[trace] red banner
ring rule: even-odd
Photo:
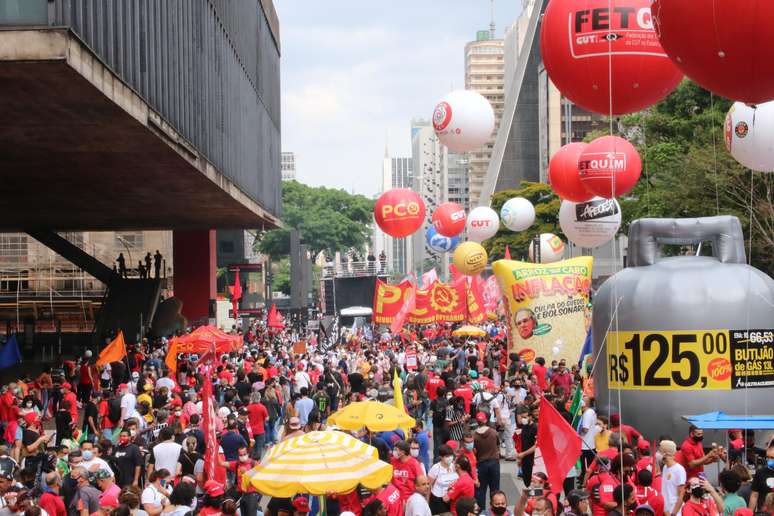
[[[405,296],[400,296],[403,300],[403,304],[398,311],[391,324],[390,329],[393,334],[400,332],[408,316],[416,307],[416,289],[409,281],[405,291]]]
[[[205,377],[202,392],[202,411],[204,428],[206,445],[204,461],[205,478],[215,478],[216,472],[220,467],[218,464],[218,454],[219,446],[216,435],[215,420],[215,415],[212,396],[212,384],[209,377]]]
[[[484,301],[482,285],[483,281],[480,276],[474,276],[467,291],[468,322],[472,324],[478,324],[484,321],[487,316]]]
[[[483,301],[487,313],[496,313],[498,305],[502,297],[499,286],[497,282],[496,278],[493,274],[483,283]]]
[[[414,293],[414,308],[407,314],[405,322],[416,324],[428,324],[436,322],[459,322],[464,321],[467,315],[467,290],[464,282],[456,282],[452,284],[446,284],[435,281],[428,289],[423,290],[419,289],[415,290],[412,284],[406,280],[397,285],[390,285],[378,279],[374,295],[373,316],[373,322],[377,324],[391,324],[395,318],[399,316],[401,310],[410,300],[410,296]]]

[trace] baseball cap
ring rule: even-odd
[[[120,391],[129,387],[128,386],[126,383],[123,383],[118,386],[118,391]]]
[[[94,474],[94,479],[96,480],[100,480],[104,479],[111,478],[113,477],[112,473],[104,469],[98,469]]]
[[[450,440],[445,443],[445,444],[451,448],[452,450],[456,452],[459,448],[459,442],[455,440]]]
[[[482,424],[486,423],[488,419],[486,414],[483,412],[478,412],[476,415],[476,421],[477,421]]]
[[[667,455],[674,456],[677,450],[675,442],[670,440],[662,440],[659,445],[660,450],[662,454]]]
[[[640,437],[637,443],[637,448],[641,450],[646,450],[650,449],[650,443],[645,439],[641,437]]]
[[[310,508],[309,501],[308,497],[300,495],[293,498],[292,503],[293,507],[299,512],[307,513],[310,512]]]
[[[290,417],[288,425],[291,430],[296,430],[300,429],[301,425],[300,420],[298,417]]]
[[[576,489],[571,491],[568,495],[568,501],[571,507],[575,507],[581,501],[590,498],[590,494],[588,491],[581,489]]]
[[[61,388],[73,389],[70,383],[69,382],[65,382],[61,384]]]
[[[225,492],[223,486],[218,482],[214,480],[207,480],[204,485],[204,489],[207,495],[211,497],[215,497],[219,496],[224,495]]]

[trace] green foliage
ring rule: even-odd
[[[272,290],[275,292],[281,292],[289,296],[291,291],[290,282],[290,265],[288,257],[272,263]]]
[[[483,244],[489,255],[490,262],[504,257],[505,248],[508,244],[512,259],[526,259],[533,238],[541,233],[553,233],[565,238],[559,226],[558,214],[561,201],[553,192],[549,185],[542,183],[534,183],[523,181],[519,189],[499,191],[493,194],[490,207],[498,213],[506,201],[514,197],[523,197],[532,202],[535,207],[536,215],[535,223],[526,231],[516,233],[509,230],[501,224],[497,234]]]
[[[308,186],[296,181],[285,181],[283,185],[283,216],[284,228],[267,232],[261,236],[256,245],[256,249],[260,252],[275,257],[289,255],[289,229],[294,228],[300,230],[302,242],[309,245],[314,257],[322,251],[333,253],[337,251],[346,251],[352,248],[362,250],[369,239],[374,201],[364,196],[350,194],[342,190]]]

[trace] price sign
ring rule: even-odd
[[[680,331],[662,331],[610,332],[606,339],[608,383],[611,389],[658,390],[727,390],[732,388],[732,369],[729,330]]]

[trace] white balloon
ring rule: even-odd
[[[554,346],[553,348],[552,346],[552,351],[553,355],[558,355],[560,352],[560,348],[556,346]]]
[[[565,246],[563,241],[557,236],[551,233],[544,233],[540,235],[540,263],[546,264],[549,263],[553,263],[562,259]],[[529,259],[534,262],[534,247],[532,243],[529,244]]]
[[[468,152],[479,148],[491,140],[495,122],[494,112],[491,105],[487,99],[477,92],[469,90],[455,90],[444,97],[436,106],[433,113],[433,124],[436,134],[442,143],[454,152]]]
[[[468,240],[480,243],[494,236],[497,232],[499,228],[499,218],[496,212],[490,208],[483,205],[472,210],[467,217],[466,226]]]
[[[606,199],[599,197],[584,202],[562,201],[559,213],[560,225],[568,240],[581,247],[590,248],[597,247],[613,239],[621,224],[621,207],[615,199]]]
[[[726,117],[725,126],[725,140],[727,149],[736,160],[745,167],[758,171],[770,172],[774,171],[774,100],[752,107],[740,102],[735,102],[730,109]]]
[[[534,223],[535,217],[535,209],[533,204],[528,200],[522,197],[508,199],[501,209],[500,216],[503,223],[510,231],[523,231],[527,229]]]

